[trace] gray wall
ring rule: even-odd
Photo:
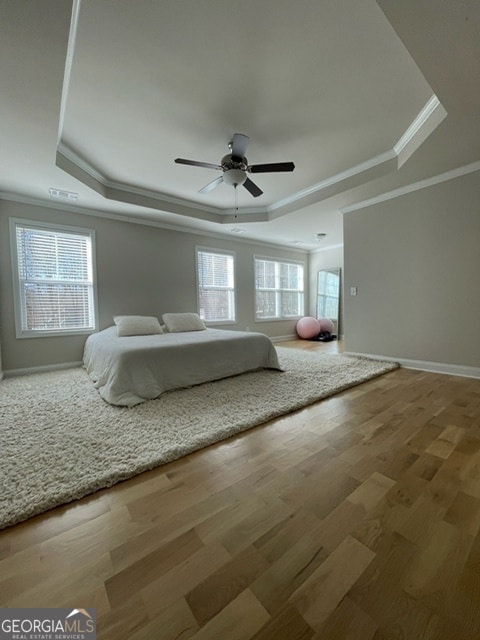
[[[295,321],[254,322],[254,258],[256,254],[283,259],[291,259],[304,262],[308,285],[308,255],[303,252],[280,247],[187,233],[93,216],[79,214],[7,201],[0,201],[0,340],[4,372],[81,361],[85,336],[15,339],[15,332],[8,218],[15,217],[94,229],[96,236],[97,275],[100,329],[112,325],[112,317],[117,314],[140,314],[160,316],[166,312],[196,311],[197,303],[195,269],[195,247],[198,245],[236,251],[237,324],[224,326],[231,329],[260,331],[272,337],[292,336],[295,332]],[[308,289],[306,304],[308,310]]]
[[[347,351],[479,368],[480,361],[480,176],[477,172],[387,201],[344,216],[344,261],[345,345]],[[351,286],[359,287],[357,297],[350,295]]]

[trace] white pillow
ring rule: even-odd
[[[168,332],[183,332],[205,330],[206,326],[197,313],[165,313],[162,317],[163,321],[166,326]]]
[[[127,315],[125,316],[116,316],[113,318],[117,328],[117,334],[119,337],[140,335],[163,334],[158,318],[149,316]]]

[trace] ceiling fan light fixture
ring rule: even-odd
[[[247,179],[247,175],[245,171],[238,169],[229,169],[224,171],[223,178],[224,182],[228,185],[235,186],[239,186],[243,184]]]

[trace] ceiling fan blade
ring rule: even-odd
[[[193,166],[209,168],[218,170],[222,169],[221,165],[210,163],[202,162],[191,160],[180,158],[176,158],[175,163]]]
[[[260,164],[252,165],[248,167],[248,171],[252,173],[280,172],[287,172],[295,170],[295,164],[292,162],[284,162],[282,163],[276,163]]]
[[[207,193],[213,190],[224,181],[223,179],[223,175],[221,175],[209,183],[199,190],[199,193]]]
[[[252,181],[248,178],[247,178],[243,184],[243,185],[250,193],[253,197],[257,197],[263,194],[263,191]]]
[[[249,136],[245,135],[246,134],[235,133],[231,145],[231,152],[233,157],[237,157],[241,159],[245,157],[246,150],[249,140]]]

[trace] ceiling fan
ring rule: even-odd
[[[209,168],[217,170],[222,170],[223,174],[212,181],[199,190],[200,193],[207,193],[213,190],[222,182],[235,187],[242,185],[248,190],[253,197],[258,197],[264,192],[248,177],[247,173],[286,172],[293,171],[295,167],[294,162],[271,163],[265,164],[249,165],[245,153],[249,140],[249,136],[239,133],[235,133],[228,146],[231,152],[223,157],[220,164],[202,162],[180,158],[175,159],[176,163],[194,166]]]

